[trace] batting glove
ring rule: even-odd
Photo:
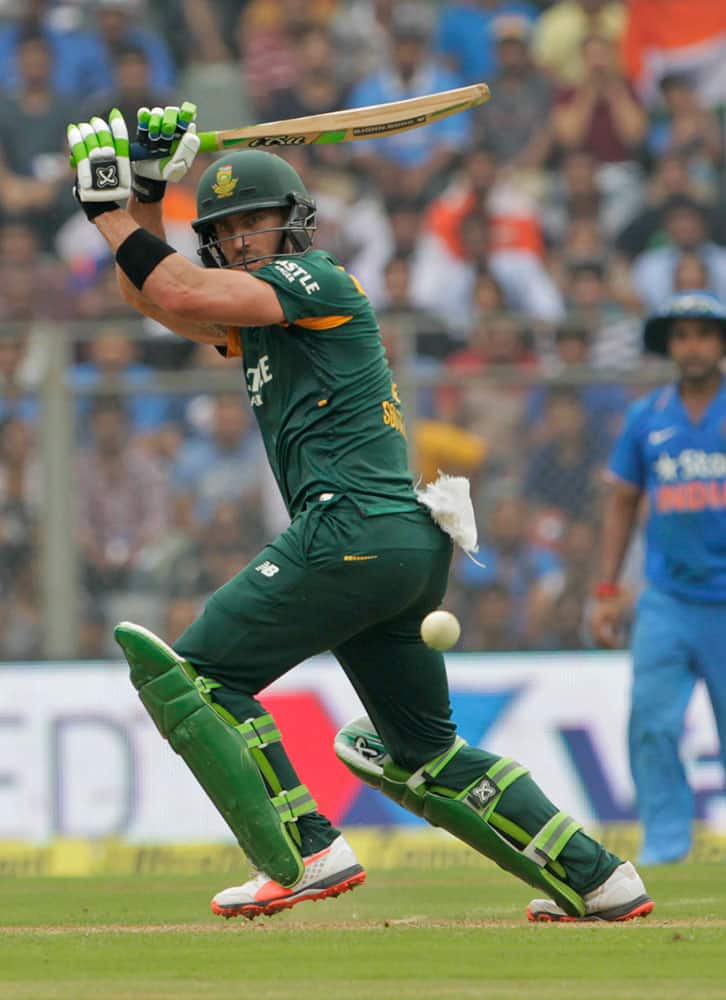
[[[98,117],[91,118],[90,122],[67,125],[67,138],[71,153],[71,163],[76,171],[74,193],[88,219],[92,221],[100,214],[120,207],[119,203],[129,198],[131,185],[128,132],[122,114],[114,108],[110,113],[108,122]]]
[[[147,203],[160,201],[164,195],[167,182],[178,182],[185,176],[198,152],[200,141],[196,133],[196,105],[185,101],[180,108],[175,106],[149,108],[141,107],[137,114],[137,140],[149,153],[149,159],[135,160],[132,167],[132,190],[139,201]]]

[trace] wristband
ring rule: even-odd
[[[116,201],[86,202],[80,199],[77,186],[74,186],[73,191],[75,197],[88,220],[92,222],[100,215],[106,212],[115,210],[121,207]]]
[[[132,179],[132,190],[137,200],[141,203],[147,204],[159,202],[163,199],[166,188],[166,181],[150,178],[143,177],[135,172]]]
[[[621,593],[621,589],[619,584],[610,582],[601,582],[596,585],[594,589],[594,596],[599,599],[620,597]]]
[[[168,244],[143,228],[139,228],[132,232],[117,248],[115,259],[117,264],[134,286],[141,291],[146,280],[162,260],[176,251]]]

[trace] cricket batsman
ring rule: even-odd
[[[423,643],[419,630],[423,616],[439,606],[446,589],[453,542],[416,494],[409,471],[404,416],[370,303],[359,283],[323,250],[313,249],[316,207],[297,172],[282,158],[258,149],[229,153],[214,161],[200,177],[196,221],[202,269],[186,259],[165,242],[161,206],[166,183],[181,179],[197,153],[194,105],[139,110],[138,140],[163,157],[130,164],[127,128],[119,111],[68,128],[77,199],[115,256],[120,286],[127,303],[182,336],[242,358],[246,387],[277,482],[292,519],[288,528],[209,598],[201,615],[171,647],[143,627],[123,622],[115,630],[141,699],[162,734],[181,755],[228,824],[257,871],[249,881],[216,894],[212,910],[225,917],[270,914],[308,900],[336,896],[364,882],[365,872],[345,839],[321,813],[287,757],[275,721],[255,696],[302,660],[331,649],[369,713],[339,731],[334,749],[353,773],[416,814],[444,828],[544,894],[528,907],[529,920],[625,920],[648,913],[654,907],[637,872],[583,832],[579,823],[547,800],[524,765],[466,744],[452,722],[443,656]]]
[[[726,385],[722,371],[726,333],[726,308],[709,292],[694,290],[679,292],[643,326],[645,349],[671,358],[677,370],[677,380],[632,403],[609,464],[613,482],[605,506],[601,565],[592,616],[593,635],[604,646],[618,645],[623,608],[618,579],[642,503],[647,500],[645,589],[637,601],[632,639],[633,680],[629,732],[629,756],[644,835],[640,858],[643,865],[681,861],[689,852],[692,840],[693,798],[679,753],[685,713],[697,680],[703,680],[709,694],[719,736],[721,757],[726,772],[726,461]]]

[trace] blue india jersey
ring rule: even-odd
[[[726,385],[725,381],[697,424],[693,422],[682,403],[676,385],[665,386],[629,406],[624,427],[614,447],[609,466],[611,473],[643,489],[648,499],[645,576],[652,585],[685,600],[700,602],[726,602]]]

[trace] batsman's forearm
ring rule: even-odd
[[[130,216],[138,225],[162,239],[166,240],[166,234],[163,220],[162,201],[147,203],[141,202],[132,194],[129,200],[127,209]]]
[[[600,563],[598,581],[606,583],[614,583],[618,580],[635,525],[641,496],[639,492],[623,492],[616,486],[612,490],[606,501],[604,513]]]

